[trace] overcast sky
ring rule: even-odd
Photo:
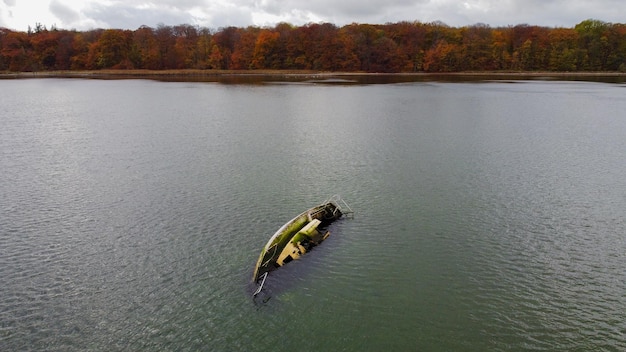
[[[626,23],[626,0],[417,0],[0,0],[0,26],[23,32],[39,23],[49,28],[53,25],[61,29],[87,30],[97,28],[108,28],[135,29],[143,25],[154,27],[160,24],[169,25],[188,24],[215,29],[227,26],[245,27],[249,25],[272,26],[280,21],[298,25],[314,22],[329,22],[341,26],[354,22],[359,23],[384,24],[388,22],[411,21],[429,22],[440,21],[456,27],[480,23],[488,24],[492,27],[525,24],[555,27],[571,27],[589,18],[616,23]]]

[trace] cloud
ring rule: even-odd
[[[232,26],[241,27],[245,27],[253,24],[254,23],[252,11],[248,8],[229,5],[230,6],[221,6],[215,9],[216,11],[209,10],[205,19],[198,24],[208,27],[216,28]]]
[[[428,3],[428,0],[391,0],[383,2],[376,0],[341,0],[343,1],[329,0],[306,1],[300,0],[255,0],[254,5],[254,9],[267,15],[275,17],[309,19],[319,19],[321,21],[334,23],[340,25],[355,22],[372,22],[387,17],[391,18],[391,14],[401,13],[414,7]]]
[[[16,3],[15,0],[4,0],[0,4],[0,28],[12,28],[12,23],[14,16],[12,7],[14,7]]]
[[[104,3],[92,1],[83,11],[84,15],[93,21],[106,27],[135,29],[143,25],[153,27],[159,24],[171,25],[186,24],[217,28],[224,26],[247,26],[252,24],[252,17],[250,7],[216,1],[191,0],[133,1]]]
[[[60,20],[61,20],[63,24],[67,25],[68,24],[72,24],[76,22],[81,18],[78,12],[56,0],[53,0],[50,4],[49,9],[52,14]]]
[[[95,22],[103,24],[106,28],[112,28],[133,29],[138,28],[143,25],[153,26],[160,23],[167,24],[178,24],[188,22],[188,16],[180,11],[156,8],[139,8],[132,6],[126,5],[108,6],[99,4],[95,4],[84,10],[84,14]]]
[[[0,25],[24,31],[28,24],[41,23],[48,26],[55,24],[60,28],[75,28],[81,30],[96,28],[111,28],[136,29],[143,25],[152,27],[162,24],[168,25],[187,24],[211,28],[232,26],[243,27],[251,25],[272,26],[279,22],[287,22],[298,25],[314,22],[329,22],[340,26],[351,23],[381,23],[405,21],[417,21],[426,22],[441,21],[452,26],[464,26],[482,22],[493,27],[523,24],[572,27],[585,19],[592,18],[610,22],[624,22],[623,15],[626,11],[626,1],[618,0],[512,0],[309,0],[35,0],[40,6],[32,6],[32,0],[1,0],[0,5]]]

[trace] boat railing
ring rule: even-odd
[[[335,204],[336,208],[333,215],[336,215],[337,210],[348,217],[352,217],[354,216],[354,212],[350,206],[337,194],[336,194],[332,196],[324,203],[330,203],[328,202]]]
[[[258,295],[262,290],[265,283],[266,279],[268,275],[268,272],[265,272],[259,279],[262,277],[262,280],[256,291],[255,291],[253,295],[254,297]]]
[[[308,216],[309,221],[318,217],[318,215],[326,212],[326,209],[323,208],[309,213]]]
[[[268,258],[267,260],[262,263],[260,267],[266,267],[272,260],[276,254],[278,245],[277,243],[274,243],[271,247],[267,249],[266,254],[263,259]],[[268,257],[267,254],[268,253],[273,250],[272,254]]]

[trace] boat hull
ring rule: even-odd
[[[305,211],[292,219],[279,228],[276,232],[269,240],[262,250],[256,265],[253,276],[253,281],[256,282],[263,274],[273,270],[297,258],[328,237],[328,232],[321,230],[330,223],[336,220],[342,216],[341,210],[335,202],[329,201]]]

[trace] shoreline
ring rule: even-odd
[[[545,72],[493,71],[483,72],[479,71],[461,72],[429,73],[425,72],[403,73],[338,72],[326,71],[297,70],[190,70],[104,70],[13,72],[0,72],[0,79],[55,78],[117,79],[147,79],[184,82],[226,82],[241,83],[293,81],[297,82],[362,83],[388,83],[420,81],[469,81],[492,80],[577,80],[622,83],[626,82],[626,72]]]

